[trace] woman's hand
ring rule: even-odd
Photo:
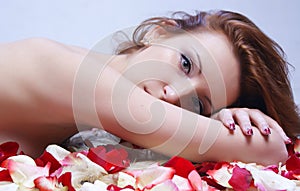
[[[271,129],[277,131],[281,136],[287,144],[292,142],[291,141],[289,137],[287,137],[287,136],[281,127],[276,121],[259,110],[258,109],[240,108],[232,108],[228,109],[223,109],[213,115],[212,114],[212,118],[219,120],[227,127],[231,130],[235,130],[235,124],[238,124],[242,130],[245,135],[253,135],[252,125],[258,128],[262,134],[267,135],[271,134]]]

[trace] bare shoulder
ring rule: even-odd
[[[30,59],[47,58],[63,58],[65,54],[66,55],[85,55],[87,52],[87,50],[82,48],[77,47],[60,43],[56,41],[45,38],[28,38],[30,39],[26,39],[13,42],[9,43],[4,43],[0,44],[0,55],[5,57],[7,56],[10,58],[20,58],[24,57],[26,59]]]

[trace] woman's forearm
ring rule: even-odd
[[[272,164],[286,160],[287,154],[283,140],[277,132],[273,132],[270,136],[264,136],[254,127],[254,136],[245,136],[238,127],[232,134],[221,122],[202,116],[198,115],[157,99],[151,96],[135,86],[118,74],[108,70],[107,73],[102,72],[97,89],[96,100],[97,110],[102,128],[122,138],[141,146],[152,149],[165,154],[172,155],[179,155],[196,162],[212,160],[241,160],[247,162],[257,162],[265,164]],[[110,83],[101,84],[102,80]]]
[[[265,136],[260,133],[258,129],[254,128],[254,136],[245,136],[238,126],[233,133],[226,128],[221,122],[184,110],[178,107],[158,99],[150,95],[117,72],[106,66],[101,70],[95,90],[95,98],[96,110],[98,114],[98,120],[97,124],[106,130],[128,141],[144,147],[149,148],[168,155],[179,155],[196,162],[211,160],[241,160],[247,162],[257,162],[267,164],[272,164],[286,160],[287,154],[284,141],[279,134],[275,131],[269,136]]]

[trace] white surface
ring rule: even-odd
[[[88,48],[92,47],[95,43],[117,30],[137,25],[143,20],[149,17],[167,15],[171,12],[181,10],[189,12],[196,10],[225,9],[240,12],[246,15],[252,20],[267,34],[281,45],[287,54],[288,60],[295,68],[291,75],[292,85],[296,102],[300,105],[300,84],[298,83],[300,78],[300,54],[299,50],[300,44],[300,1],[296,0],[289,0],[285,1],[279,0],[252,0],[247,1],[229,0],[225,1],[219,0],[190,0],[186,1],[164,0],[147,0],[149,1],[137,0],[101,0],[28,0],[24,1],[20,0],[0,0],[0,42],[12,41],[29,37],[45,37],[65,43],[77,45]]]

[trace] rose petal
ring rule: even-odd
[[[0,182],[0,190],[3,191],[18,191],[19,189],[19,185],[16,184],[11,182]]]
[[[67,186],[68,190],[69,191],[76,191],[72,184],[71,179],[72,181],[72,176],[71,172],[67,172],[63,174],[58,178],[58,182],[61,183],[62,183],[63,186]]]
[[[214,170],[210,170],[206,173],[209,175],[216,181],[216,183],[224,187],[228,188],[232,188],[232,187],[228,182],[232,176],[232,172],[233,166],[231,164],[227,163],[221,163],[217,165],[216,166]]]
[[[122,188],[112,184],[108,186],[107,189],[109,191],[127,191],[136,190],[131,186],[129,185]]]
[[[110,151],[106,151],[106,148],[102,146],[97,146],[99,147],[91,148],[89,151],[87,155],[89,159],[101,166],[108,172],[111,173],[115,173],[120,171],[129,166],[129,163],[128,154],[126,150],[121,148],[109,150]]]
[[[154,187],[149,190],[152,191],[180,191],[180,190],[184,191],[188,191],[190,190],[183,189],[179,189],[176,184],[172,181],[171,180],[167,180],[163,182],[154,186]],[[178,177],[180,177],[179,175]]]
[[[133,187],[135,187],[136,183],[136,179],[132,176],[127,173],[121,172],[120,173],[119,171],[118,176],[117,186],[121,188],[125,187],[129,185]]]
[[[217,190],[224,190],[227,188],[223,186],[222,186],[219,184],[213,179],[209,177],[205,176],[201,178],[203,179],[201,180],[204,180],[202,185],[202,189],[205,190],[204,188],[207,187],[209,188],[212,187],[216,189]],[[204,182],[205,183],[207,183],[207,186],[205,186]]]
[[[232,187],[235,191],[243,191],[248,189],[249,188],[252,181],[252,177],[249,171],[244,168],[240,168],[239,166],[235,166],[233,170],[232,176],[228,182]]]
[[[286,168],[288,171],[292,171],[295,170],[300,169],[300,161],[299,156],[298,158],[296,154],[294,154],[290,156],[286,162]]]
[[[193,191],[193,189],[188,179],[185,178],[181,176],[179,176],[175,174],[172,179],[172,182],[175,183],[175,184],[179,190],[189,191]]]
[[[153,186],[163,182],[169,179],[172,179],[175,173],[175,170],[171,168],[159,166],[160,167],[148,168],[144,170],[136,177],[137,183],[138,188],[142,189],[144,188],[151,189]]]
[[[50,164],[49,162],[45,167],[40,167],[36,166],[34,160],[31,158],[25,155],[17,155],[19,156],[14,156],[7,159],[6,158],[7,164],[6,162],[7,166],[6,168],[8,169],[13,182],[24,186],[30,188],[34,187],[34,179],[35,179],[41,176],[49,176],[49,172]]]
[[[194,170],[190,172],[188,176],[188,179],[190,183],[194,190],[202,190],[202,180],[200,176],[197,172],[198,171]]]
[[[71,153],[70,152],[63,148],[57,145],[50,145],[44,150],[53,156],[57,161],[61,161],[67,156]]]
[[[172,157],[169,161],[164,164],[165,167],[170,167],[176,170],[175,174],[181,176],[185,178],[189,177],[188,176],[191,171],[195,170],[195,166],[189,161],[183,158],[176,156],[174,157]]]
[[[202,187],[201,191],[216,191],[225,190],[227,189],[219,185],[216,187],[212,187],[205,181],[203,181],[202,186]]]
[[[51,164],[50,170],[50,174],[52,173],[61,167],[61,165],[57,159],[56,158],[55,159],[53,155],[46,151],[44,151],[44,152],[39,158],[35,159],[36,164],[39,166],[46,166],[44,165],[50,162]]]
[[[59,177],[67,172],[73,173],[72,174],[72,176],[71,183],[74,188],[80,188],[82,182],[93,182],[101,177],[105,174],[107,174],[107,172],[100,166],[93,162],[86,156],[80,153],[73,153],[68,155],[65,159],[61,161],[62,167],[60,168],[52,174],[50,175]]]
[[[57,178],[55,177],[39,177],[34,180],[35,188],[38,188],[39,190],[40,191],[66,191],[69,189],[66,186],[64,187],[59,184]]]
[[[15,142],[6,142],[0,145],[0,165],[2,162],[3,161],[9,157],[17,155],[18,150],[19,148],[19,144]]]
[[[5,168],[1,168],[0,166],[0,182],[3,181],[7,181],[12,182],[12,179],[9,173],[9,170]]]
[[[97,180],[94,183],[86,182],[85,181],[79,191],[96,191],[107,190],[108,185],[105,183],[101,181]]]
[[[276,165],[268,165],[270,166],[266,166],[266,167],[262,169],[265,170],[270,170],[276,173],[277,175],[279,172],[279,167]]]
[[[275,173],[275,172],[268,170],[263,170],[253,164],[244,164],[244,167],[250,172],[252,176],[254,181],[254,185],[260,190],[264,191],[275,191],[282,190],[291,191],[295,189],[296,188],[296,184],[293,181],[283,177],[280,175]]]
[[[212,170],[215,168],[216,164],[216,162],[201,162],[203,163],[196,164],[195,167],[196,167],[196,171],[202,176],[203,176],[207,175],[207,171]]]

